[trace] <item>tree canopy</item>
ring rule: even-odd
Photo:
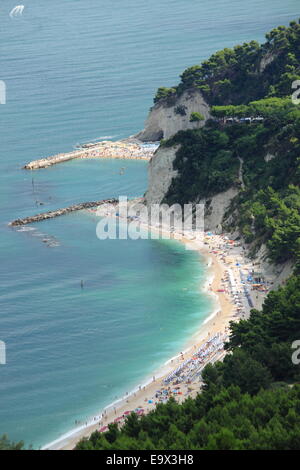
[[[299,365],[293,365],[291,358],[292,351],[291,346],[293,340],[300,337],[300,275],[290,278],[286,286],[269,294],[261,312],[253,310],[250,319],[231,324],[231,333],[227,348],[229,352],[223,362],[207,365],[202,374],[204,386],[195,399],[189,398],[181,405],[170,399],[167,404],[160,404],[146,416],[139,417],[135,414],[130,414],[121,430],[116,423],[109,425],[109,431],[102,433],[96,432],[88,439],[84,439],[76,445],[78,450],[141,450],[145,449],[156,450],[194,450],[294,450],[299,449],[300,439],[300,387],[297,383],[300,378]]]

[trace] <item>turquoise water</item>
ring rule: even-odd
[[[26,1],[23,17],[11,20],[7,14],[16,4],[10,0],[2,0],[0,7],[1,31],[1,56],[0,79],[7,83],[7,104],[0,107],[0,339],[7,343],[7,366],[0,366],[0,433],[7,432],[12,439],[23,439],[37,447],[57,438],[73,427],[75,420],[84,420],[142,381],[157,367],[181,348],[186,340],[212,308],[211,300],[197,291],[206,278],[204,263],[199,263],[197,255],[176,243],[151,240],[98,241],[95,234],[96,221],[91,214],[77,213],[36,225],[33,232],[17,232],[6,227],[11,219],[77,202],[121,195],[132,197],[143,194],[147,186],[147,164],[141,161],[74,161],[31,174],[20,170],[24,163],[37,157],[71,149],[76,143],[102,138],[120,139],[141,130],[156,87],[175,84],[184,68],[200,61],[219,48],[252,39],[262,40],[266,31],[299,16],[298,1],[256,0],[245,2],[218,0],[214,2],[178,0],[142,1],[74,0],[45,2],[41,0]],[[49,247],[42,239],[53,239],[57,246]],[[120,167],[126,167],[124,176],[119,175]],[[80,289],[80,280],[84,279],[84,290]]]

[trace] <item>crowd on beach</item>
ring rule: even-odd
[[[172,385],[176,385],[183,382],[187,383],[191,383],[198,376],[199,376],[205,362],[209,359],[211,359],[212,355],[219,351],[223,350],[224,346],[225,335],[220,334],[222,333],[217,333],[212,337],[207,340],[198,350],[196,350],[191,358],[184,360],[184,356],[182,352],[181,355],[183,362],[162,381],[165,385],[169,384],[175,380],[175,383]]]
[[[213,334],[199,347],[194,346],[189,357],[185,358],[185,354],[181,353],[178,359],[179,363],[168,375],[163,378],[154,395],[145,398],[144,404],[132,410],[127,410],[112,421],[121,425],[125,422],[127,415],[133,412],[138,415],[142,415],[150,411],[156,404],[167,402],[170,397],[174,397],[177,401],[183,401],[187,396],[194,395],[200,390],[202,380],[201,373],[206,364],[220,360],[225,356],[224,344],[228,338],[228,327],[224,331]],[[255,279],[255,266],[248,260],[246,261],[241,244],[234,240],[230,240],[225,234],[217,235],[206,231],[203,244],[208,245],[208,251],[219,259],[225,268],[221,280],[220,288],[215,292],[226,294],[233,306],[233,318],[247,318],[254,305],[255,291],[259,286],[264,294],[268,291],[271,283],[265,280],[262,275],[259,284]],[[105,432],[108,428],[108,416],[106,412],[99,419],[99,432]],[[215,315],[221,315],[220,310]],[[209,289],[213,290],[210,284]]]
[[[267,279],[265,275],[261,272],[256,272],[262,270],[256,262],[255,266],[251,260],[246,258],[242,244],[235,240],[232,240],[224,234],[218,235],[208,232],[203,242],[209,246],[209,252],[215,255],[221,261],[225,268],[221,283],[221,288],[217,291],[227,294],[235,308],[235,317],[248,318],[251,308],[260,308],[262,302],[266,294],[270,289],[273,283],[272,279]]]
[[[144,404],[134,409],[125,411],[120,415],[116,417],[111,421],[120,425],[124,424],[127,416],[132,413],[136,413],[139,417],[150,411],[159,403],[166,403],[172,396],[176,401],[181,401],[185,399],[196,390],[192,387],[198,385],[201,380],[201,372],[208,362],[213,362],[221,357],[224,352],[224,343],[227,338],[227,335],[219,333],[208,338],[198,349],[194,346],[193,356],[186,360],[182,351],[178,360],[181,364],[164,378],[160,381],[153,376],[153,382],[157,382],[157,389],[154,394],[149,397],[144,398]],[[108,413],[105,409],[102,415],[94,418],[98,422],[99,428],[99,432],[105,432],[108,428],[109,420]],[[117,415],[117,410],[114,406],[114,414]]]
[[[152,144],[152,145],[132,143],[103,141],[101,144],[96,144],[89,148],[84,150],[80,158],[103,158],[126,159],[139,159],[150,160],[155,150],[157,149],[158,145]]]
[[[82,159],[96,158],[131,159],[150,160],[160,143],[146,143],[119,141],[115,142],[111,141],[103,141],[97,143],[84,145],[72,152],[59,154],[33,161],[24,166],[24,168],[29,170],[48,167],[59,163],[78,158]]]
[[[200,391],[203,383],[201,374],[206,365],[223,359],[225,355],[224,345],[228,338],[229,332],[228,322],[248,317],[252,308],[259,308],[265,296],[272,284],[272,280],[267,280],[263,274],[258,272],[259,267],[246,257],[243,247],[239,241],[230,239],[226,234],[216,234],[208,231],[201,234],[194,234],[191,241],[199,248],[197,238],[201,239],[202,250],[215,259],[221,268],[218,282],[208,283],[208,291],[217,296],[225,296],[230,307],[226,322],[223,320],[222,301],[219,305],[219,309],[210,320],[208,324],[208,334],[202,342],[194,345],[168,362],[169,371],[158,378],[154,377],[148,385],[139,387],[135,392],[129,393],[122,399],[104,410],[101,414],[86,422],[82,427],[86,427],[86,432],[90,432],[91,426],[101,432],[107,431],[109,423],[115,423],[121,426],[125,423],[126,417],[132,413],[141,416],[150,412],[158,403],[165,403],[172,397],[180,403],[188,397],[195,397]],[[118,213],[111,210],[111,206],[103,206],[99,216],[114,216],[118,217]],[[171,238],[184,239],[174,232],[172,231]],[[136,222],[143,224],[145,222],[136,217]],[[189,236],[185,242],[189,242]],[[149,226],[151,231],[154,227]]]

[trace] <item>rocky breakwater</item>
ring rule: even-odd
[[[60,154],[53,156],[36,160],[30,162],[24,166],[24,169],[29,170],[34,170],[42,168],[46,168],[56,164],[68,161],[76,158],[80,158],[82,154],[82,151],[74,151],[76,152],[72,152],[65,154]]]
[[[77,150],[68,153],[60,154],[32,161],[25,165],[23,169],[30,170],[34,170],[49,167],[56,164],[61,163],[78,158],[82,159],[99,158],[130,159],[150,160],[158,145],[146,145],[141,143],[128,141],[119,141],[115,142],[111,141],[103,141],[97,143],[85,144]]]
[[[50,211],[27,217],[22,219],[17,219],[9,223],[9,226],[19,226],[37,222],[61,216],[72,212],[81,210],[88,209],[106,204],[116,204],[119,202],[115,199],[108,199],[99,201],[91,202],[86,202],[70,206],[66,208]]]

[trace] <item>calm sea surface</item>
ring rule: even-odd
[[[6,432],[14,440],[22,439],[37,448],[73,428],[75,420],[85,420],[124,393],[145,380],[151,372],[180,349],[191,334],[212,309],[212,300],[198,291],[206,278],[205,263],[178,243],[152,240],[99,241],[96,237],[96,219],[89,213],[77,213],[35,225],[31,231],[15,231],[6,226],[10,220],[44,210],[66,206],[72,203],[121,195],[141,196],[147,188],[147,163],[140,161],[74,161],[30,174],[21,169],[22,165],[32,159],[72,149],[76,143],[108,138],[120,139],[141,130],[156,88],[176,84],[180,73],[188,66],[198,63],[218,49],[253,39],[261,41],[269,29],[299,17],[298,0],[198,1],[192,0],[50,0],[24,0],[25,9],[22,17],[11,19],[9,13],[16,1],[2,0],[0,6],[0,80],[5,80],[7,87],[7,105],[0,105],[0,336],[7,346],[7,365],[0,367],[0,434]],[[120,167],[125,167],[125,175],[120,175]],[[84,290],[80,288],[80,280],[84,280]]]

